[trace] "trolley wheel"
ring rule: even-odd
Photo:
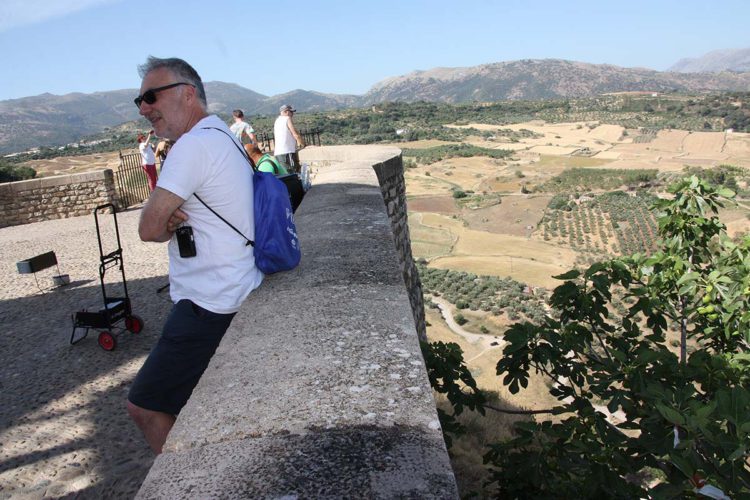
[[[136,334],[140,333],[143,329],[144,325],[144,321],[139,316],[135,315],[130,315],[125,318],[125,328],[132,333]]]
[[[111,351],[115,349],[116,345],[116,340],[114,336],[108,331],[101,331],[98,337],[98,342],[101,347],[106,351]]]

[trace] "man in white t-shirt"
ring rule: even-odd
[[[169,153],[169,168],[164,169],[156,187],[142,211],[138,233],[143,241],[168,242],[170,291],[174,306],[165,324],[160,338],[136,377],[128,396],[128,412],[142,431],[155,453],[160,453],[177,414],[186,403],[243,300],[262,282],[263,274],[256,268],[252,247],[239,235],[198,200],[197,196],[244,234],[254,234],[252,171],[225,123],[214,115],[208,115],[204,88],[199,74],[182,59],[161,59],[150,57],[139,69],[142,78],[141,95],[134,100],[141,114],[151,123],[157,136],[175,141]],[[183,233],[185,226],[191,227],[195,253],[184,252],[175,236],[178,226]]]
[[[244,148],[247,150],[251,149],[253,145],[257,145],[257,139],[254,130],[251,125],[244,120],[244,111],[237,109],[233,111],[234,122],[230,127],[230,129],[243,146],[250,145],[250,148]]]
[[[288,104],[280,106],[280,115],[276,120],[274,124],[274,154],[277,160],[284,165],[288,171],[298,173],[300,172],[300,166],[299,157],[297,151],[304,148],[305,144],[303,139],[295,127],[292,119],[293,115],[296,111]]]

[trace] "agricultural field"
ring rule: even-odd
[[[600,257],[650,251],[655,241],[656,215],[648,209],[656,196],[664,195],[670,182],[699,167],[709,171],[723,165],[738,167],[730,173],[740,191],[747,188],[750,165],[750,134],[744,133],[635,129],[592,121],[557,123],[535,121],[503,125],[472,123],[450,126],[483,132],[465,138],[480,154],[469,157],[451,156],[445,141],[440,141],[433,156],[425,142],[399,144],[410,167],[406,169],[407,197],[415,258],[425,258],[430,267],[458,270],[501,277],[510,276],[531,286],[549,288],[557,282],[550,276]],[[750,229],[747,206],[742,204],[725,213],[731,234],[739,234]],[[486,150],[508,151],[495,157],[483,154]]]
[[[107,169],[118,170],[120,165],[119,152],[105,152],[74,156],[61,156],[45,159],[31,160],[24,163],[34,169],[37,173],[36,177],[47,177],[57,175],[64,175],[87,172],[92,170]],[[123,154],[137,152],[138,149],[130,151],[123,151]]]
[[[730,235],[736,236],[750,231],[750,196],[750,133],[706,132],[662,129],[632,128],[593,121],[554,123],[535,121],[503,125],[471,123],[449,127],[474,131],[463,139],[465,146],[451,148],[448,141],[398,143],[404,152],[407,199],[413,255],[423,263],[423,272],[462,272],[483,279],[511,279],[533,294],[544,294],[561,283],[552,276],[613,256],[653,251],[659,222],[650,205],[677,179],[692,172],[738,191],[740,203],[724,209],[721,215]],[[490,306],[464,307],[471,297],[453,293],[442,297],[469,320],[466,329],[482,325],[487,331],[500,336],[509,323],[509,315],[530,320],[530,316],[510,310],[504,302]],[[464,348],[470,347],[463,338],[453,337]],[[434,291],[423,275],[426,292]],[[464,158],[466,150],[478,153]]]

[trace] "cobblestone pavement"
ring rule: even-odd
[[[73,313],[82,310],[96,311],[103,305],[99,276],[99,251],[93,215],[31,224],[0,229],[0,382],[0,499],[83,498],[133,498],[155,458],[138,430],[125,413],[125,402],[129,385],[155,341],[170,307],[168,292],[156,293],[167,281],[166,245],[141,242],[136,234],[140,209],[117,213],[122,246],[125,275],[134,313],[144,319],[145,329],[139,334],[124,333],[117,335],[117,348],[109,353],[99,347],[95,329],[74,346],[70,344]],[[18,274],[16,262],[51,250],[56,252],[61,273],[70,275],[70,285],[52,289],[52,276],[58,273],[54,267],[37,273],[39,286],[49,289],[41,293],[32,274]],[[116,248],[113,215],[103,214],[100,219],[105,254]],[[123,296],[122,272],[116,267],[107,270],[104,277],[109,296]]]

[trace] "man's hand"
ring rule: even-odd
[[[147,241],[164,242],[170,240],[178,225],[188,219],[187,215],[180,208],[185,200],[167,190],[157,186],[150,196],[141,213],[139,225],[139,235],[142,241]]]
[[[187,214],[179,208],[177,208],[170,217],[167,223],[167,229],[170,233],[174,233],[179,226],[181,224],[188,220]]]

